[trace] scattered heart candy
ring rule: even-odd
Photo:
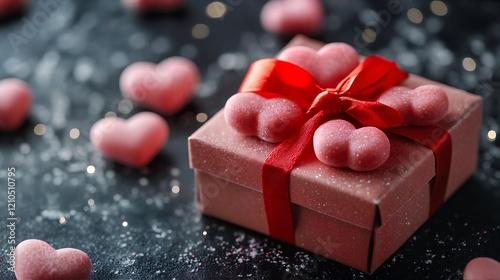
[[[191,60],[181,57],[171,57],[161,62],[157,65],[145,62],[137,62],[127,67],[122,74],[120,80],[120,87],[123,95],[139,104],[143,107],[163,114],[174,114],[184,107],[192,98],[200,80],[200,75],[197,67]]]
[[[466,266],[464,270],[463,277],[464,280],[496,280],[500,279],[500,263],[493,259],[484,257],[479,257],[481,258],[476,258],[470,261]]]
[[[331,120],[321,125],[314,134],[313,139],[313,145],[316,156],[322,162],[328,165],[336,167],[347,167],[354,170],[361,171],[368,171],[373,170],[383,165],[388,158],[390,153],[390,142],[384,132],[377,128],[373,127],[364,127],[357,129],[350,123],[344,120]]]
[[[443,89],[433,85],[423,85],[412,90],[408,88],[400,86],[392,88],[382,94],[378,99],[379,102],[384,104],[397,110],[401,113],[408,124],[423,126],[433,124],[444,118],[448,110],[448,99]]]
[[[336,87],[338,83],[342,80],[354,69],[359,65],[359,58],[356,50],[347,44],[343,43],[331,43],[324,46],[317,51],[307,47],[301,46],[297,46],[289,48],[280,53],[277,58],[297,65],[308,71],[319,85],[324,88],[331,88]]]
[[[26,5],[26,0],[0,0],[0,17],[5,16],[13,12],[19,11],[21,9]]]
[[[77,249],[67,248],[56,250],[44,241],[33,239],[22,241],[16,248],[15,253],[15,275],[18,280],[42,280],[63,279],[84,280],[89,279],[91,271],[91,261],[87,254]]]
[[[28,85],[23,81],[16,79],[6,79],[0,81],[0,130],[10,131],[15,130],[21,126],[24,122],[31,106],[32,100],[31,91]]]
[[[268,142],[275,143],[283,141],[286,137],[300,126],[303,122],[303,113],[300,107],[290,100],[282,98],[275,98],[267,99],[256,94],[252,93],[238,93],[229,98],[225,107],[225,117],[227,124],[240,133],[251,136],[256,136]]]
[[[264,29],[270,32],[279,34],[290,35],[301,33],[308,34],[314,34],[322,29],[324,21],[324,11],[320,0],[273,0],[266,3],[263,7],[260,15],[261,23]]]
[[[127,165],[134,167],[142,167],[149,163],[157,154],[161,149],[168,138],[169,132],[168,125],[164,119],[155,113],[147,112],[141,112],[126,120],[119,118],[105,118],[100,120],[93,125],[90,132],[90,138],[91,142],[101,153],[110,158]]]
[[[171,11],[179,8],[183,4],[183,0],[122,0],[123,4],[130,9],[134,10],[143,11]]]

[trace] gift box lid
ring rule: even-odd
[[[372,229],[377,223],[382,223],[401,207],[420,188],[432,180],[435,175],[435,160],[432,150],[414,141],[388,132],[391,145],[391,153],[386,163],[378,169],[367,172],[359,172],[344,168],[334,168],[321,163],[316,159],[312,150],[306,152],[290,174],[290,202],[367,229]],[[262,193],[262,163],[276,146],[260,139],[239,134],[227,125],[221,110],[189,138],[190,161],[191,167],[255,190]],[[480,97],[417,76],[411,75],[402,85],[412,88],[422,85],[431,84],[440,86],[445,90],[449,100],[449,109],[445,118],[436,125],[451,133],[453,147],[451,169],[446,193],[446,197],[452,194],[456,189],[471,173],[474,169],[476,158],[467,158],[458,147],[463,138],[477,137],[481,119],[482,102]],[[304,42],[304,38],[297,38],[288,45],[306,45],[318,49],[321,44]],[[477,154],[477,147],[469,147],[473,150],[473,155]]]

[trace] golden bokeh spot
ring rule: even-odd
[[[373,43],[376,39],[377,35],[375,31],[373,29],[367,28],[362,32],[361,36],[364,41],[368,43]]]
[[[95,173],[95,169],[96,170],[94,166],[92,165],[87,166],[87,170],[86,168],[87,173],[91,174]]]
[[[192,29],[192,36],[197,39],[203,39],[209,36],[209,28],[207,25],[203,24],[196,24]]]
[[[423,16],[422,12],[418,9],[414,8],[412,8],[408,10],[407,15],[408,19],[413,23],[418,24],[422,22],[423,20]]]
[[[206,10],[206,14],[211,18],[212,18],[216,19],[221,18],[226,14],[227,10],[227,9],[225,4],[221,2],[216,1],[207,5]]]
[[[106,113],[105,116],[107,118],[116,118],[117,116],[117,114],[115,112],[111,111],[110,111]]]
[[[41,124],[37,124],[34,128],[34,132],[36,135],[41,136],[45,134],[46,133],[46,129],[45,125]]]
[[[176,185],[172,187],[172,193],[177,194],[180,192],[180,187]]]
[[[472,58],[468,57],[465,57],[462,62],[463,68],[467,71],[474,71],[476,68],[476,63]]]
[[[492,142],[496,140],[497,134],[495,130],[490,130],[489,132],[488,130],[487,136],[488,140]]]
[[[208,118],[207,114],[203,113],[200,113],[196,115],[196,120],[201,123],[202,123],[206,122]]]
[[[70,138],[75,139],[79,138],[80,134],[80,131],[76,128],[74,128],[70,130],[69,134]]]
[[[432,1],[430,5],[431,12],[438,16],[445,16],[448,12],[448,8],[446,4],[442,1]]]

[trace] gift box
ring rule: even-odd
[[[334,260],[370,274],[396,251],[429,217],[444,201],[454,193],[474,171],[477,164],[478,136],[482,115],[482,100],[478,96],[410,74],[400,85],[413,88],[423,85],[437,85],[445,91],[450,104],[445,118],[431,127],[408,127],[386,131],[391,145],[389,158],[382,166],[372,171],[360,172],[345,168],[334,168],[321,163],[310,149],[306,149],[289,174],[286,199],[290,209],[292,232],[292,238],[275,233],[288,225],[280,217],[271,219],[265,207],[274,207],[263,194],[263,164],[278,144],[269,143],[254,137],[241,135],[226,124],[223,109],[206,123],[189,138],[190,165],[195,171],[198,203],[202,213],[263,233]],[[323,44],[304,37],[296,37],[286,47],[301,45],[319,49]]]

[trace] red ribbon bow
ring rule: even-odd
[[[407,78],[408,74],[397,67],[395,63],[376,56],[369,56],[343,80],[339,84],[336,88],[324,89],[318,86],[310,74],[304,69],[291,63],[274,59],[262,59],[252,64],[238,92],[252,92],[267,98],[280,97],[292,100],[306,112],[306,122],[296,131],[275,148],[264,162],[262,170],[263,193],[269,233],[273,237],[289,243],[295,244],[292,215],[290,205],[289,179],[292,169],[304,151],[311,143],[314,132],[321,124],[330,119],[346,114],[365,126],[374,126],[385,130],[406,125],[401,114],[396,110],[376,101],[379,95],[388,89],[399,84]]]

